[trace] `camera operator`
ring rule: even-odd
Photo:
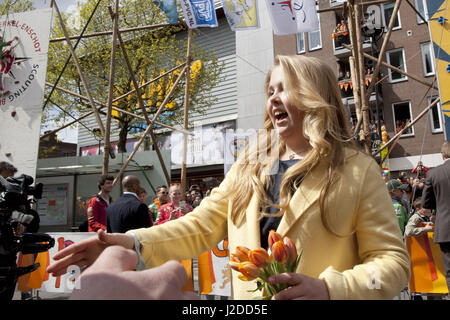
[[[10,296],[12,297],[14,291],[16,279],[6,279],[4,280],[0,278],[0,300],[10,300]],[[0,175],[4,178],[13,177],[18,170],[11,164],[5,161],[0,161]],[[8,267],[11,265],[16,263],[16,255],[14,254],[2,253],[2,247],[0,247],[0,267]],[[19,224],[17,229],[13,230],[15,236],[24,232],[24,228],[22,224]]]
[[[0,176],[2,176],[4,178],[13,177],[18,170],[11,164],[7,162],[3,161],[1,161],[0,164]]]
[[[40,264],[34,264],[24,267],[16,267],[16,261],[18,252],[25,254],[42,252],[47,250],[54,245],[54,241],[50,236],[43,234],[34,234],[38,231],[39,225],[39,216],[36,211],[31,209],[31,201],[28,196],[32,196],[37,199],[41,198],[42,192],[42,184],[38,184],[34,187],[30,187],[34,180],[32,177],[24,174],[15,179],[10,173],[18,171],[11,164],[4,165],[2,161],[0,181],[0,300],[11,300],[14,294],[15,287],[18,277],[22,275],[36,270]],[[9,176],[5,179],[3,174]]]

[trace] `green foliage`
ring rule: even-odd
[[[186,55],[187,37],[176,36],[181,32],[187,34],[179,25],[121,33],[137,81],[141,84],[185,61]],[[76,51],[81,66],[87,79],[90,91],[95,100],[107,103],[112,35],[105,35],[82,39]],[[203,65],[195,81],[191,82],[190,113],[203,112],[216,101],[210,92],[219,82],[222,66],[212,52],[193,46],[191,50],[192,61],[201,60]],[[167,19],[163,12],[154,5],[151,0],[120,0],[120,11],[119,29],[127,29],[141,26],[167,23]],[[50,43],[47,77],[47,82],[54,83],[59,75],[70,53],[65,41]],[[175,82],[173,74],[171,79],[167,76],[157,83],[144,89],[146,109],[149,114],[154,114],[171,87],[169,81]],[[116,53],[114,90],[113,97],[117,97],[134,89],[120,45]],[[108,6],[114,10],[114,0],[103,0],[84,34],[113,30],[113,25]],[[88,1],[79,8],[80,16],[76,19],[72,16],[64,16],[66,28],[71,36],[80,34],[98,1]],[[52,95],[52,101],[66,108],[70,113],[80,115],[92,110],[87,102],[56,90]],[[185,75],[170,98],[173,115],[165,117],[171,123],[183,124]],[[72,59],[57,86],[59,86],[86,96],[86,93]],[[126,139],[127,133],[135,127],[144,124],[142,121],[122,113],[115,116],[121,131],[119,135],[121,140]],[[134,92],[127,98],[117,101],[116,107],[140,114],[137,96]],[[55,109],[47,106],[43,120],[61,122],[63,118],[63,113],[54,116]],[[64,36],[58,19],[54,19],[52,38],[58,38]],[[120,141],[119,150],[124,152],[125,141]],[[50,93],[50,88],[46,86],[46,94]]]
[[[0,16],[9,14],[10,13],[15,13],[27,11],[34,10],[33,2],[30,0],[5,0],[0,2]]]

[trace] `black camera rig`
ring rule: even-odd
[[[48,251],[54,244],[54,239],[46,234],[33,233],[39,229],[39,214],[31,208],[31,202],[41,198],[43,185],[41,183],[31,186],[35,180],[30,176],[23,174],[21,176],[4,178],[0,176],[0,262],[0,293],[8,288],[4,287],[14,282],[20,276],[33,271],[37,269],[40,265],[37,263],[24,267],[17,267],[15,262],[18,252],[25,254],[31,254]],[[23,233],[24,230],[28,232]]]

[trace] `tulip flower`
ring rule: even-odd
[[[275,242],[272,247],[272,254],[275,260],[280,263],[284,264],[287,261],[288,257],[288,250],[286,246],[284,244],[282,240],[278,240],[280,241]]]
[[[239,263],[240,262],[237,256],[235,255],[237,254],[231,253],[230,256],[230,261],[231,261]]]
[[[251,262],[247,261],[246,261],[239,264],[239,270],[242,274],[238,276],[240,280],[249,281],[258,278],[259,274],[260,274],[260,270],[256,265]]]
[[[270,299],[279,292],[289,287],[289,284],[285,283],[275,284],[271,285],[268,280],[272,275],[279,274],[286,272],[296,272],[298,266],[302,255],[302,251],[298,255],[294,242],[287,237],[283,238],[272,229],[269,234],[268,241],[271,252],[270,257],[266,250],[262,248],[251,250],[242,246],[237,246],[235,252],[230,254],[230,260],[229,265],[231,269],[239,272],[238,279],[245,281],[249,281],[257,279],[257,288],[248,292],[254,292],[263,290],[264,296],[259,299]]]
[[[236,271],[239,271],[239,264],[241,263],[233,261],[229,261],[228,264],[231,268],[232,269]]]
[[[251,262],[257,266],[257,267],[262,268],[266,267],[270,262],[270,258],[269,255],[265,249],[259,248],[260,249],[255,249],[250,251],[249,253],[249,257],[250,261]]]
[[[268,242],[269,248],[272,248],[273,244],[277,242],[278,241],[282,240],[282,237],[274,230],[270,230],[268,238]]]
[[[249,261],[249,255],[250,249],[249,249],[246,247],[241,246],[237,246],[234,254],[235,258],[237,258],[238,261],[241,262]]]
[[[290,238],[286,237],[285,236],[283,240],[285,247],[286,245],[288,255],[287,259],[290,264],[294,263],[297,258],[297,252],[296,247],[294,243]]]

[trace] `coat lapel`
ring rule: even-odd
[[[290,201],[289,209],[284,215],[277,230],[278,233],[283,237],[287,234],[292,227],[304,214],[309,208],[319,200],[321,190],[324,184],[326,169],[328,171],[326,161],[322,161],[310,171],[304,179]],[[346,161],[357,153],[354,149],[346,148],[344,157]]]
[[[319,198],[321,189],[325,178],[324,173],[327,167],[322,163],[321,163],[311,170],[304,179],[290,201],[289,208],[283,216],[277,231],[283,238],[288,233],[290,229],[295,223]]]

